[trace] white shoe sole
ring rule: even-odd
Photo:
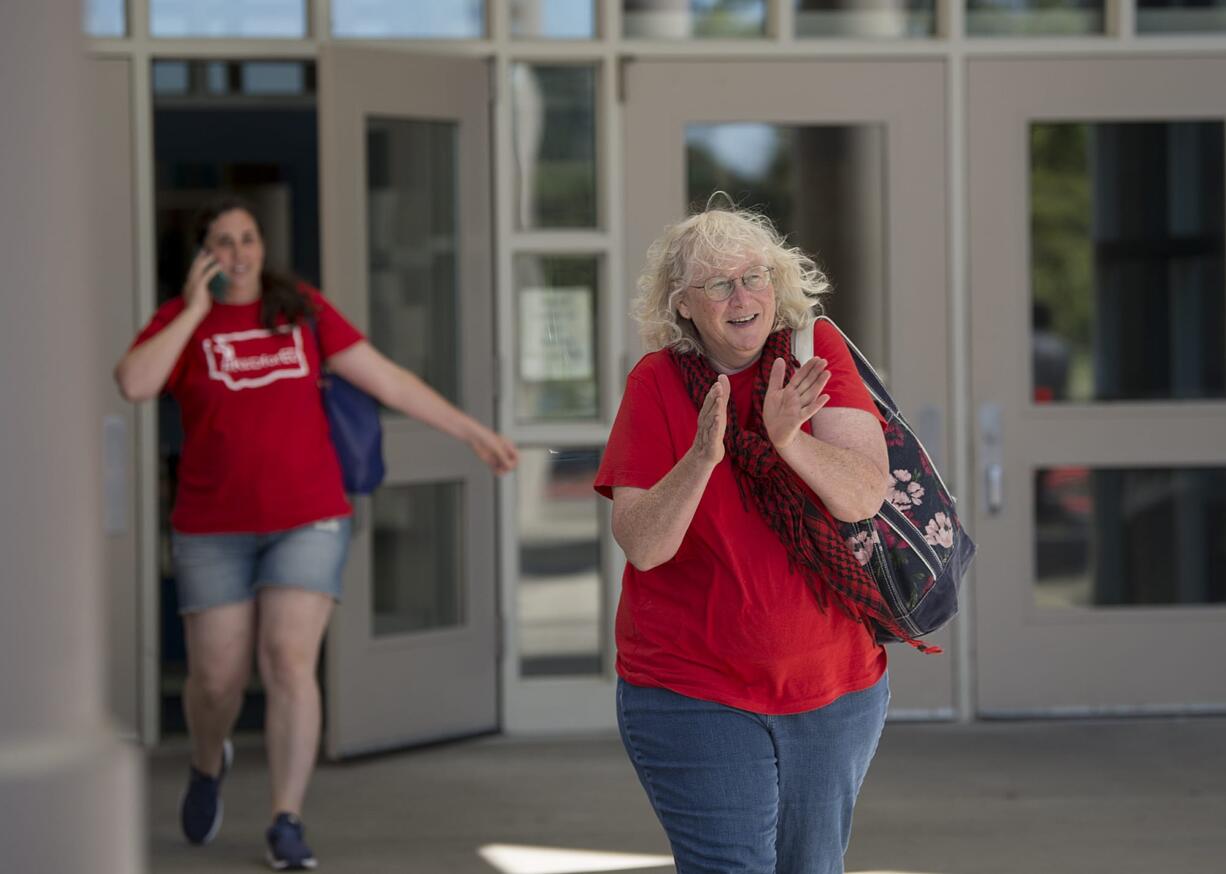
[[[277,871],[290,870],[288,862],[277,860],[273,855],[270,848],[266,852],[266,861],[270,868]],[[301,869],[310,870],[314,870],[318,864],[316,859],[310,858],[301,864]]]

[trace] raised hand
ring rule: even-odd
[[[197,254],[190,267],[182,292],[186,305],[189,309],[194,308],[206,312],[211,308],[212,300],[208,286],[210,280],[222,270],[220,263],[208,250],[202,248]]]
[[[767,390],[763,405],[763,422],[770,440],[777,450],[788,447],[803,424],[829,401],[829,396],[822,393],[830,377],[826,360],[819,358],[811,359],[796,370],[788,384],[784,385],[786,366],[783,358],[777,358],[773,363]]]
[[[690,451],[700,460],[713,467],[722,461],[725,453],[724,444],[728,401],[731,389],[727,376],[720,374],[709,391],[699,412],[697,431]]]

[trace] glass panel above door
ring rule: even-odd
[[[1136,12],[1136,29],[1139,34],[1157,34],[1180,33],[1193,34],[1226,32],[1226,0],[1139,0]]]
[[[510,0],[511,34],[518,39],[594,39],[596,35],[596,0]]]
[[[1065,466],[1038,470],[1035,474],[1035,600],[1040,608],[1226,603],[1226,468],[1158,468],[1108,469]]]
[[[854,38],[875,39],[922,38],[935,35],[936,18],[934,0],[901,0],[882,3],[878,0],[795,0],[795,32],[798,37]]]
[[[150,32],[154,37],[165,38],[211,37],[216,38],[304,38],[307,34],[307,16],[305,0],[149,0]]]
[[[1104,0],[967,0],[966,15],[967,34],[974,36],[1021,36],[1102,34],[1105,30]]]
[[[83,7],[83,30],[86,35],[93,37],[123,37],[127,35],[126,8],[125,0],[85,0]]]
[[[815,259],[829,278],[835,292],[822,298],[826,311],[884,375],[888,377],[885,306],[887,297],[885,219],[887,206],[885,186],[886,130],[881,124],[788,126],[754,123],[688,124],[686,128],[687,199],[691,208],[700,210],[715,191],[725,191],[739,206],[764,212],[787,239]]]
[[[332,16],[332,34],[338,37],[371,38],[479,39],[485,37],[485,0],[429,0],[425,2],[405,2],[401,0],[331,0]]]
[[[367,118],[367,176],[369,335],[374,347],[416,374],[450,400],[459,404],[458,307],[457,126],[455,122],[388,118]]]
[[[1226,396],[1226,293],[1223,255],[1226,248],[1223,125],[1220,121],[1094,123],[1038,122],[1030,125],[1032,333],[1032,387],[1035,403],[1219,399]]]
[[[623,0],[623,35],[629,39],[668,39],[760,37],[765,35],[766,15],[766,0]]]

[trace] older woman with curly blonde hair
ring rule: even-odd
[[[619,725],[626,750],[672,845],[679,872],[841,873],[855,800],[880,736],[889,696],[885,654],[840,575],[846,564],[835,523],[873,517],[886,495],[887,458],[882,421],[837,330],[813,315],[829,283],[810,258],[786,245],[768,219],[751,211],[709,208],[666,229],[648,252],[635,309],[648,352],[633,369],[594,486],[613,501],[612,532],[628,558],[616,623]],[[801,363],[791,354],[794,331],[812,332],[816,357]]]

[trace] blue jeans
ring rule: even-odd
[[[619,679],[617,692],[618,718],[622,739],[647,795],[672,844],[677,874],[842,874],[855,801],[881,735],[889,699],[888,675],[866,690],[846,694],[823,708],[795,715],[763,715],[688,697],[660,688],[638,687]]]

